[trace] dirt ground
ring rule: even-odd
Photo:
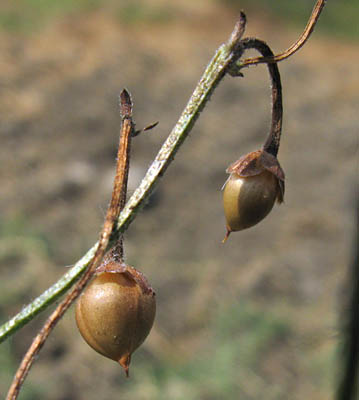
[[[108,399],[328,399],[332,396],[339,370],[340,315],[346,292],[345,279],[351,256],[358,171],[359,52],[357,44],[348,45],[320,35],[320,25],[302,51],[280,65],[284,97],[284,124],[279,159],[286,174],[285,204],[275,207],[269,216],[254,228],[232,235],[224,246],[221,242],[225,232],[220,189],[226,179],[225,168],[240,156],[261,146],[269,126],[270,91],[265,65],[246,70],[244,79],[227,77],[218,88],[145,209],[132,224],[126,235],[127,262],[144,272],[157,292],[157,314],[154,329],[141,349],[134,353],[130,380],[126,380],[117,365],[89,349],[76,330],[72,310],[65,316],[44,348],[30,374],[21,399],[77,400]],[[111,191],[119,129],[118,95],[124,86],[133,94],[137,127],[160,120],[158,128],[134,140],[131,179],[133,190],[178,118],[215,49],[228,37],[236,20],[236,13],[215,3],[182,7],[179,1],[175,17],[160,23],[145,21],[126,25],[107,13],[97,12],[55,22],[29,37],[0,33],[0,135],[1,139],[0,252],[1,273],[0,318],[5,321],[64,274],[97,239]],[[46,315],[42,315],[0,347],[0,359],[5,367],[0,374],[0,394],[5,392],[26,348]],[[263,14],[248,14],[247,35],[265,39],[276,53],[288,47],[300,34]]]

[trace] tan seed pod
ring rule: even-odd
[[[155,294],[143,274],[131,267],[112,261],[97,270],[97,275],[81,295],[76,305],[76,320],[79,331],[88,344],[99,353],[119,363],[125,370],[127,377],[132,353],[144,342],[152,327],[155,317],[156,307]]]
[[[231,231],[239,231],[253,226],[262,220],[271,210],[277,196],[277,183],[274,176],[266,170],[264,172],[253,177],[242,178],[235,174],[231,175],[224,189],[223,198],[224,208],[227,224]]]
[[[227,170],[230,176],[225,184],[223,194],[223,201],[224,211],[226,219],[227,231],[224,241],[228,238],[229,234],[234,231],[239,231],[254,226],[267,216],[273,207],[275,200],[282,203],[284,192],[284,174],[276,158],[262,150],[247,154],[231,165]]]

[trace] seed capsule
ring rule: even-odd
[[[276,199],[280,204],[283,200],[284,190],[284,174],[276,158],[272,155],[261,150],[247,154],[228,167],[227,172],[231,174],[224,186],[223,199],[224,211],[226,219],[227,232],[224,241],[228,238],[229,234],[233,231],[239,231],[254,226],[267,216],[273,206]]]
[[[97,270],[97,275],[80,297],[76,305],[76,320],[79,331],[88,344],[99,353],[119,363],[125,370],[127,377],[132,353],[142,344],[152,328],[156,309],[155,294],[143,274],[131,267],[112,261]]]

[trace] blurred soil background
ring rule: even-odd
[[[284,96],[284,124],[279,159],[286,174],[285,205],[277,206],[263,222],[252,229],[232,234],[225,246],[221,242],[225,232],[220,190],[226,178],[225,168],[242,155],[261,146],[268,131],[270,112],[270,94],[266,67],[262,65],[244,71],[245,78],[226,78],[217,90],[149,202],[126,233],[127,262],[144,272],[157,292],[157,314],[155,326],[144,345],[134,354],[128,381],[118,366],[89,349],[77,331],[72,308],[59,324],[41,352],[27,380],[19,399],[78,400],[133,399],[137,400],[294,399],[332,399],[340,369],[340,319],[347,290],[345,282],[351,257],[358,164],[359,84],[358,5],[357,1],[329,1],[312,37],[301,51],[280,65]],[[0,321],[4,322],[56,281],[97,240],[111,192],[120,122],[117,97],[124,86],[133,94],[135,119],[138,129],[159,119],[159,127],[134,139],[131,175],[132,192],[179,116],[214,51],[229,36],[241,8],[248,14],[247,36],[256,36],[267,41],[275,52],[281,52],[296,40],[304,27],[314,1],[201,1],[21,0],[2,0],[0,6],[0,179]],[[0,346],[0,398],[4,397],[16,368],[35,334],[48,314],[48,310]]]

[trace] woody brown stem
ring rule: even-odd
[[[134,126],[132,118],[132,101],[129,93],[124,89],[120,95],[120,111],[122,119],[122,123],[117,158],[117,162],[116,175],[113,192],[110,205],[108,210],[113,210],[113,223],[116,221],[118,216],[124,207],[126,202],[129,167],[131,144],[131,140],[134,130]],[[123,243],[123,235],[121,234],[118,239],[112,250],[113,256],[118,261],[122,261],[124,256]]]
[[[36,336],[24,357],[15,375],[7,395],[6,400],[13,400],[17,399],[21,387],[37,355],[55,326],[67,310],[80,294],[95,272],[96,268],[100,265],[109,243],[111,234],[120,211],[124,206],[126,200],[129,160],[130,142],[133,129],[132,114],[132,104],[130,96],[126,90],[123,90],[120,97],[120,109],[122,117],[122,122],[116,172],[111,201],[109,206],[97,249],[93,258],[86,272],[49,317],[40,331]],[[123,257],[123,251],[122,238],[120,238],[117,248],[119,257]]]
[[[282,101],[282,90],[280,74],[276,63],[269,63],[267,65],[271,80],[272,100],[272,113],[270,131],[262,149],[276,157],[278,152],[280,141],[282,125],[283,108]],[[254,38],[246,38],[241,41],[242,50],[255,49],[261,53],[265,57],[272,57],[273,53],[269,46],[264,41]]]

